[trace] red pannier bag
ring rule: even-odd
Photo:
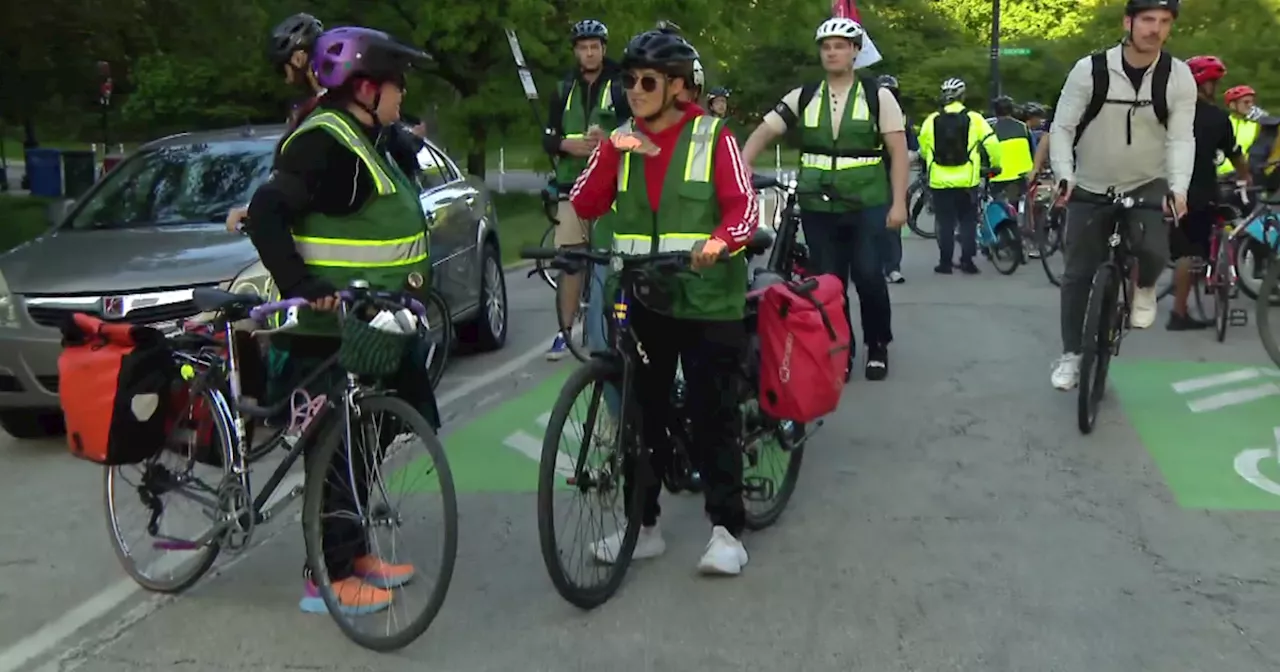
[[[804,423],[811,422],[831,412],[837,407],[845,385],[851,339],[848,325],[844,318],[845,292],[836,275],[826,274],[803,281],[776,284],[766,288],[759,300],[757,330],[760,347],[760,408],[773,418]]]
[[[105,322],[89,315],[77,313],[63,326],[63,349],[58,361],[60,401],[65,420],[69,449],[76,457],[104,465],[117,465],[138,463],[156,454],[163,448],[172,400],[172,386],[177,377],[177,370],[164,335],[156,329],[138,325]]]

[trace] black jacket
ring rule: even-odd
[[[560,144],[564,137],[563,126],[563,116],[566,96],[574,82],[587,86],[588,92],[583,99],[593,106],[600,100],[600,84],[605,81],[611,81],[613,90],[614,109],[620,123],[630,118],[632,114],[620,81],[622,72],[618,63],[606,58],[603,64],[601,77],[592,85],[588,85],[582,80],[580,71],[576,70],[568,74],[559,82],[556,90],[549,100],[548,119],[543,138],[543,147],[547,154],[553,157],[561,157]]]

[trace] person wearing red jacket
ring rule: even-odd
[[[651,452],[655,474],[664,474],[671,459],[667,414],[671,413],[669,398],[678,361],[684,370],[687,394],[686,407],[692,422],[691,456],[705,486],[705,509],[713,527],[710,541],[697,566],[702,573],[738,575],[749,558],[739,538],[745,526],[742,453],[736,443],[736,396],[725,382],[735,379],[745,348],[744,317],[747,269],[742,251],[754,232],[758,211],[750,176],[736,141],[720,120],[693,103],[679,100],[692,83],[698,52],[679,35],[654,29],[631,39],[622,61],[624,87],[634,118],[597,146],[569,195],[573,209],[584,221],[609,215],[615,253],[640,253],[689,249],[697,274],[679,274],[671,288],[671,310],[659,313],[637,302],[630,307],[629,320],[650,361],[637,372],[634,390],[644,408],[642,433]],[[658,528],[660,479],[648,486],[634,558],[656,557],[666,549]],[[593,554],[602,562],[613,562],[621,542],[620,533],[593,543]],[[730,254],[728,261],[717,261],[726,249]]]

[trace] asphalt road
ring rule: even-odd
[[[696,498],[665,496],[666,557],[636,564],[618,596],[587,614],[562,601],[547,580],[537,548],[533,462],[511,464],[505,438],[537,430],[532,418],[551,405],[555,383],[574,363],[548,363],[540,356],[554,330],[549,289],[520,272],[508,273],[512,334],[505,351],[458,361],[444,382],[445,437],[460,490],[461,533],[457,569],[443,612],[422,639],[397,654],[375,655],[348,643],[326,617],[299,614],[301,528],[289,515],[260,530],[254,548],[177,599],[141,593],[119,571],[105,535],[100,471],[67,457],[59,441],[0,443],[0,672],[20,670],[424,670],[480,672],[490,670],[868,670],[1213,671],[1280,669],[1275,620],[1280,550],[1274,530],[1280,499],[1280,469],[1273,454],[1280,390],[1252,327],[1233,330],[1223,346],[1204,333],[1139,332],[1127,340],[1096,432],[1084,438],[1075,427],[1075,395],[1052,391],[1047,375],[1058,344],[1058,296],[1036,265],[1003,278],[986,266],[979,277],[932,275],[936,252],[930,241],[906,241],[907,284],[893,287],[895,332],[889,381],[873,383],[855,377],[839,408],[809,445],[798,492],[778,526],[745,539],[752,561],[739,579],[706,580],[693,571],[708,534]]]

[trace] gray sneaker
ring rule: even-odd
[[[900,271],[895,270],[888,273],[886,277],[887,282],[894,284],[902,284],[905,282],[905,278]]]

